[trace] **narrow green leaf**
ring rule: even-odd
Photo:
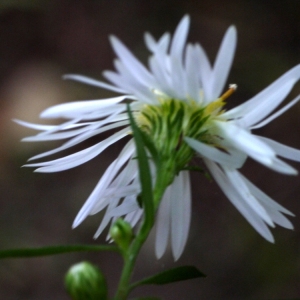
[[[148,149],[156,165],[160,164],[159,163],[159,156],[158,152],[153,143],[150,139],[148,135],[146,135],[143,131],[139,130],[145,147]]]
[[[141,186],[141,197],[143,204],[145,215],[145,225],[152,227],[154,220],[154,208],[152,186],[152,181],[149,164],[142,136],[140,130],[136,124],[129,106],[127,103],[127,109],[132,130],[136,146],[138,164],[139,168],[139,175]]]
[[[161,285],[171,283],[178,281],[180,281],[202,277],[207,277],[203,273],[199,271],[196,267],[192,266],[183,266],[175,268],[165,271],[164,271],[153,276],[144,279],[138,282],[134,283],[131,287],[131,289],[141,285],[152,284]]]
[[[76,252],[99,251],[111,251],[120,252],[116,246],[106,245],[96,245],[98,246],[92,245],[60,245],[58,246],[53,246],[37,248],[24,248],[14,249],[0,250],[0,259],[13,258],[26,258],[44,256],[63,254],[72,252]]]

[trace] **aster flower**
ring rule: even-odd
[[[253,134],[252,130],[264,126],[283,113],[300,99],[299,95],[284,107],[274,112],[288,94],[300,76],[300,65],[294,67],[261,92],[243,104],[231,110],[225,111],[225,101],[237,87],[231,84],[228,91],[222,94],[231,67],[236,45],[236,29],[232,25],[226,32],[217,55],[215,63],[212,67],[206,54],[199,44],[186,43],[190,20],[186,15],[178,25],[172,38],[170,34],[166,32],[157,42],[149,33],[145,33],[145,42],[150,54],[148,68],[138,61],[123,43],[114,36],[110,37],[111,44],[118,58],[113,62],[117,71],[106,71],[102,74],[111,84],[78,75],[68,75],[64,77],[115,92],[122,95],[113,98],[88,101],[80,101],[57,105],[47,109],[41,114],[41,118],[63,118],[67,121],[59,125],[42,125],[16,121],[22,125],[41,131],[37,135],[24,138],[24,141],[42,141],[70,139],[60,147],[35,156],[29,160],[35,160],[60,152],[101,133],[115,129],[119,130],[107,138],[85,149],[58,159],[37,163],[30,163],[25,166],[37,167],[36,172],[58,172],[78,166],[94,158],[111,145],[123,138],[132,134],[124,100],[130,101],[133,114],[137,125],[151,140],[164,163],[164,174],[166,189],[161,201],[157,203],[155,252],[158,259],[164,254],[170,237],[172,251],[175,259],[180,257],[187,241],[191,217],[191,194],[188,167],[193,157],[198,156],[202,158],[208,170],[228,198],[254,228],[268,241],[274,241],[268,226],[273,227],[277,224],[283,227],[293,229],[292,223],[284,216],[293,214],[273,200],[242,175],[239,170],[249,156],[274,171],[294,175],[298,172],[282,160],[278,156],[300,162],[300,151],[266,138]],[[76,217],[73,226],[78,226],[87,216],[95,214],[106,208],[104,217],[95,235],[96,239],[106,227],[117,218],[121,216],[134,227],[143,216],[143,210],[138,204],[137,197],[140,191],[135,145],[132,138],[107,169]],[[154,179],[159,180],[154,162],[150,158],[151,171]]]

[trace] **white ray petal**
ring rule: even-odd
[[[281,160],[275,157],[270,165],[268,165],[266,166],[273,170],[283,174],[290,175],[297,175],[298,173],[298,171],[294,168],[288,164]]]
[[[46,140],[57,140],[56,136],[60,136],[62,138],[66,138],[67,136],[71,137],[76,136],[62,145],[62,146],[40,154],[30,158],[29,161],[51,155],[61,151],[65,150],[86,140],[94,136],[106,131],[123,126],[128,125],[129,121],[116,122],[106,126],[102,126],[108,122],[115,117],[113,115],[105,119],[90,125],[80,130],[69,131],[65,133],[52,134],[51,136],[33,137],[34,141]],[[125,127],[128,128],[128,132],[130,132],[130,127]]]
[[[142,102],[144,102],[148,104],[155,104],[157,101],[149,88],[140,84],[139,82],[128,82],[127,79],[114,72],[110,71],[106,71],[102,73],[107,79],[116,85],[121,86],[129,92],[133,93],[138,100]]]
[[[85,123],[75,124],[79,126],[77,127],[85,126],[85,127],[75,130],[65,131],[57,133],[53,133],[48,135],[40,135],[40,134],[23,138],[22,141],[32,142],[47,141],[58,140],[70,138],[80,135],[91,132],[91,129],[96,128],[98,127],[97,122],[93,122],[92,124]],[[101,127],[99,130],[95,129],[94,135],[122,126],[128,124],[128,121],[121,121],[105,126]],[[66,142],[69,144],[73,143],[71,139],[70,141]],[[75,125],[74,128],[76,128]],[[54,132],[57,130],[53,131]]]
[[[185,77],[186,75],[186,91],[185,93],[187,97],[192,99],[198,103],[200,103],[200,82],[199,78],[197,74],[201,68],[199,57],[196,52],[196,48],[191,45],[188,45],[186,51],[185,66],[186,72]]]
[[[139,207],[136,200],[133,198],[131,198],[127,197],[132,200],[130,201],[125,201],[120,205],[115,208],[115,209],[110,212],[110,216],[112,217],[116,216],[118,217],[129,214],[131,212],[135,211],[139,209]]]
[[[268,241],[274,243],[274,239],[272,234],[267,226],[257,214],[249,205],[244,199],[240,197],[235,188],[233,187],[228,179],[218,166],[214,163],[208,160],[204,160],[208,168],[218,184],[224,193],[232,203],[246,219],[255,229],[259,233]]]
[[[139,184],[130,184],[132,185],[113,187],[109,187],[104,190],[101,195],[101,198],[104,199],[102,203],[96,203],[90,211],[88,214],[93,215],[99,212],[104,209],[104,208],[107,204],[105,203],[109,203],[111,199],[119,199],[121,202],[121,199],[127,197],[134,196],[136,197],[140,191],[140,187]],[[124,209],[130,212],[133,210],[131,207],[129,211],[129,205],[123,204],[113,209],[109,214],[109,215],[113,217],[118,216],[119,212],[121,215],[125,214]],[[135,210],[139,207],[135,206],[134,208]]]
[[[244,162],[244,157],[241,156],[237,157],[234,156],[226,153],[220,150],[215,147],[208,145],[194,139],[187,137],[183,138],[187,144],[196,151],[203,157],[204,157],[221,164],[225,166],[233,167],[234,168],[238,168],[242,166]]]
[[[241,175],[246,183],[251,189],[251,190],[255,196],[256,197],[260,200],[262,204],[268,207],[272,207],[272,208],[285,214],[287,214],[291,216],[295,216],[294,214],[285,208],[275,201],[262,191],[258,188],[245,177],[241,174]]]
[[[167,32],[163,34],[161,38],[160,38],[158,42],[157,49],[155,52],[158,52],[167,53],[171,38],[170,34]]]
[[[144,40],[147,47],[152,53],[161,52],[166,53],[170,42],[170,34],[168,33],[164,33],[162,37],[160,38],[158,42],[156,42],[152,35],[150,33],[146,32],[144,36]]]
[[[195,51],[198,58],[195,63],[197,63],[199,59],[199,66],[196,67],[200,70],[198,70],[198,76],[203,88],[203,93],[202,97],[205,104],[207,104],[210,102],[216,100],[213,98],[212,85],[213,81],[212,80],[212,69],[210,63],[206,54],[203,48],[198,44],[196,44],[195,47]]]
[[[171,187],[169,186],[165,192],[160,204],[159,207],[156,220],[156,225],[155,248],[155,253],[158,260],[162,257],[166,250],[169,239],[170,229],[171,206],[172,202]]]
[[[121,127],[125,126],[129,124],[129,122],[127,119],[126,121],[116,122],[106,126],[101,127],[100,129],[94,130],[87,132],[85,132],[70,140],[63,145],[63,147],[67,147],[68,148],[84,141],[90,138],[99,134],[115,128]],[[131,130],[130,127],[126,127],[128,130],[128,134]],[[62,149],[61,147],[59,151],[63,150]]]
[[[244,181],[237,171],[233,169],[223,168],[225,173],[232,185],[241,196],[253,210],[258,215],[266,222],[269,226],[274,227],[272,220],[268,214],[268,213],[264,208],[251,193]]]
[[[231,142],[232,146],[242,151],[251,157],[255,160],[263,164],[269,168],[276,171],[284,174],[295,175],[297,174],[297,170],[292,167],[284,162],[276,158],[276,152],[266,143],[259,137],[252,134],[243,128],[237,126],[232,122],[221,122],[217,121],[216,123],[219,127],[221,129],[220,134],[227,142],[227,143]]]
[[[218,52],[217,57],[213,69],[211,89],[209,93],[212,101],[216,99],[220,96],[226,82],[232,63],[236,47],[237,37],[236,29],[234,26],[230,26],[225,34]]]
[[[141,209],[139,209],[135,211],[128,214],[124,219],[125,221],[129,222],[132,228],[139,222],[143,215],[143,210]]]
[[[175,179],[171,187],[172,187],[171,194],[172,192],[171,219],[171,240],[173,256],[175,261],[180,257],[183,251],[187,241],[190,226],[191,216],[191,200],[190,183],[189,176],[188,172],[184,171],[179,173],[179,175]]]
[[[117,177],[104,188],[102,188],[101,193],[101,198],[110,200],[108,199],[119,198],[117,199],[127,198],[133,196],[135,197],[135,201],[137,204],[136,199],[137,196],[140,192],[140,184],[138,179],[137,181],[137,170],[136,161],[130,159],[128,163],[120,173],[115,176]],[[90,210],[89,214],[92,215],[97,213],[104,208],[102,201],[94,202],[94,206]],[[122,204],[126,204],[125,199]]]
[[[37,124],[24,121],[16,119],[13,119],[14,122],[25,127],[26,127],[37,130],[42,131],[46,131],[51,130],[57,126],[55,125],[51,125]]]
[[[185,15],[180,22],[177,27],[173,36],[172,42],[170,48],[170,56],[172,57],[176,57],[180,59],[182,59],[183,52],[185,45],[189,28],[190,20],[189,16]]]
[[[35,172],[56,172],[65,170],[73,168],[86,162],[92,159],[98,155],[103,151],[109,146],[122,138],[128,134],[128,130],[129,129],[125,128],[106,139],[90,147],[70,155],[57,159],[50,161],[40,163],[28,164],[23,166],[30,167],[41,167],[37,169],[36,168]]]
[[[135,85],[138,83],[145,87],[149,89],[151,89],[157,86],[156,81],[154,78],[150,81],[146,79],[142,76],[130,66],[130,67],[119,60],[115,60],[114,63],[116,69],[121,76],[122,76],[123,80],[127,81],[129,85]]]
[[[269,145],[276,153],[278,155],[288,159],[300,162],[300,150],[295,148],[290,147],[275,141],[268,138],[259,136],[259,138]]]
[[[106,198],[118,198],[120,199],[131,196],[135,196],[136,197],[140,192],[140,185],[141,184],[138,183],[134,184],[130,184],[122,186],[116,186],[114,187],[110,186],[103,191],[103,197]],[[95,214],[99,212],[100,210],[96,205],[91,212],[91,214]],[[124,208],[125,206],[126,208],[127,204],[123,202],[122,204]],[[137,208],[136,205],[135,208]]]
[[[171,76],[172,88],[175,94],[176,98],[183,99],[187,96],[185,95],[186,85],[185,81],[186,79],[185,72],[183,68],[183,52],[185,48],[185,45],[189,28],[190,18],[186,14],[182,19],[176,29],[174,34],[170,48],[170,64],[171,68],[170,72]]]
[[[149,65],[152,72],[156,78],[160,87],[161,90],[167,95],[175,98],[175,94],[172,88],[171,78],[169,73],[164,67],[157,59],[157,57],[152,56],[149,60]]]
[[[285,112],[294,105],[300,100],[300,95],[298,96],[282,108],[276,112],[266,119],[265,119],[261,122],[253,126],[251,126],[251,129],[255,129],[260,128],[266,125],[278,117]]]
[[[112,219],[113,219],[110,215],[110,211],[111,211],[118,205],[119,201],[119,199],[115,199],[113,198],[111,199],[110,200],[107,209],[103,218],[93,238],[96,239],[103,231],[107,226]]]
[[[22,141],[32,142],[49,141],[65,139],[74,137],[75,136],[88,132],[95,127],[97,128],[96,125],[98,124],[91,124],[93,125],[84,126],[84,127],[73,130],[64,131],[62,128],[62,132],[55,133],[45,134],[44,135],[38,134],[34,136],[31,136],[23,138]],[[55,131],[57,130],[53,131],[51,132],[57,132]]]
[[[182,63],[182,59],[178,59],[177,57],[172,57],[170,58],[171,66],[171,73],[172,85],[173,93],[175,93],[175,97],[184,101],[186,101],[186,92],[185,94],[187,84],[186,83],[186,76]]]
[[[158,43],[156,42],[154,38],[149,32],[145,32],[144,36],[144,40],[146,47],[147,45],[148,50],[152,52],[156,52],[157,47]]]
[[[81,116],[76,116],[78,117],[72,118],[72,119],[62,123],[58,125],[57,125],[51,129],[48,130],[37,134],[36,137],[49,136],[56,132],[60,131],[67,130],[75,128],[78,128],[78,126],[76,126],[81,120]],[[80,130],[83,128],[79,129]]]
[[[116,198],[120,199],[125,197],[125,199],[134,196],[136,202],[136,197],[140,190],[140,184],[137,178],[137,171],[136,162],[130,159],[128,163],[124,168],[116,177],[112,182],[107,181],[106,180],[106,185],[102,186],[102,188],[98,195],[101,199],[105,199]],[[95,214],[102,210],[106,206],[106,202],[103,200],[94,203],[93,207],[90,207],[89,214]],[[118,165],[115,166],[118,173],[120,171],[117,169]],[[114,177],[108,177],[111,181]],[[114,168],[111,172],[112,173],[114,172]],[[105,172],[104,177],[105,179],[106,174]],[[131,180],[133,182],[130,184]]]
[[[248,107],[248,111],[247,112],[242,119],[237,121],[239,124],[240,122],[242,126],[249,127],[264,119],[267,116],[276,108],[278,107],[288,94],[293,86],[295,82],[295,81],[291,80],[282,85],[281,87],[277,89],[276,94],[265,97],[261,100],[260,104],[254,105],[252,107]]]
[[[294,229],[292,223],[281,213],[285,213],[293,216],[293,214],[289,211],[280,205],[260,190],[252,183],[246,178],[242,175],[241,176],[247,185],[251,192],[260,202],[263,205],[274,222],[275,223],[285,228],[290,229]]]
[[[138,169],[137,162],[134,158],[133,160],[130,160],[123,170],[112,183],[111,186],[114,187],[131,185],[135,187],[140,185],[138,178]]]
[[[224,139],[217,139],[216,143],[220,145],[221,149],[226,149],[226,153],[227,152],[239,162],[239,166],[242,167],[246,160],[247,160],[248,156],[246,153],[234,147],[233,147],[231,142]],[[239,168],[238,166],[237,168]]]
[[[124,77],[120,74],[116,72],[112,71],[104,71],[103,74],[104,77],[112,83],[126,90],[128,94],[129,93],[130,93],[132,88],[130,82],[129,84],[127,78],[122,78]]]
[[[300,76],[300,65],[296,66],[287,72],[275,81],[262,91],[252,98],[246,102],[230,110],[223,115],[229,118],[238,118],[242,117],[246,115],[254,109],[255,110],[262,106],[267,102],[273,110],[282,102],[289,92],[295,83],[299,80]],[[277,99],[275,102],[277,106],[274,107],[273,99]],[[276,96],[279,92],[281,99]],[[269,109],[268,114],[272,112]],[[257,119],[256,122],[260,122]]]
[[[275,210],[269,210],[268,212],[271,217],[273,221],[273,222],[282,227],[288,229],[293,230],[294,228],[294,227],[290,220],[287,219],[284,215],[279,212]]]
[[[63,76],[63,79],[66,79],[78,81],[86,84],[102,88],[118,93],[124,94],[127,92],[124,90],[119,88],[101,81],[100,81],[90,78],[89,77],[75,74],[67,74]]]
[[[132,97],[128,95],[121,96],[112,98],[96,100],[76,101],[75,102],[59,104],[48,108],[39,115],[43,118],[65,118],[76,117],[76,116],[92,112],[96,110],[100,110],[105,109],[118,103],[126,99],[132,99]]]
[[[134,56],[128,49],[119,39],[114,36],[110,36],[110,41],[115,52],[122,62],[127,68],[128,70],[132,70],[132,73],[135,73],[137,77],[138,75],[142,81],[148,85],[152,85],[154,80],[153,76]]]
[[[232,143],[232,147],[234,147],[243,151],[251,157],[261,163],[267,166],[270,166],[275,158],[275,151],[265,143],[255,136],[246,130],[236,125],[232,122],[222,122],[216,121],[215,123],[220,130],[220,135],[227,141]]]
[[[73,223],[72,227],[74,228],[78,226],[90,213],[93,209],[95,205],[101,205],[99,204],[107,199],[101,198],[101,194],[105,189],[111,182],[115,176],[119,171],[127,160],[131,157],[134,151],[134,146],[133,141],[129,141],[126,145],[121,152],[117,159],[113,161],[107,169],[86,201],[78,213]]]

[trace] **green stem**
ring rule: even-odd
[[[124,257],[124,265],[121,276],[118,289],[115,297],[114,300],[124,300],[127,298],[128,294],[130,291],[129,286],[129,282],[131,278],[132,273],[138,254],[142,246],[146,240],[150,232],[151,228],[151,227],[147,226],[147,228],[143,222],[143,225],[140,230],[139,233],[134,240],[131,245]]]
[[[153,226],[154,222],[149,223],[144,220],[142,225],[137,235],[130,246],[126,253],[123,255],[124,259],[124,265],[120,279],[119,285],[114,300],[126,300],[129,293],[132,290],[133,286],[130,286],[130,281],[137,257]],[[173,177],[174,172],[168,172],[171,171],[167,168],[164,169],[162,168],[161,172],[157,172],[157,177],[153,193],[153,197],[155,212],[156,212],[159,205],[161,199],[166,189],[172,180],[169,179]]]

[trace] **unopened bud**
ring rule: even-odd
[[[130,224],[122,219],[120,218],[115,221],[110,230],[110,235],[111,237],[118,246],[123,250],[127,250],[133,238],[133,232]]]
[[[67,273],[65,277],[65,283],[66,289],[69,294],[73,300],[94,300],[107,299],[107,288],[105,278],[100,269],[88,262],[82,262],[72,266]]]

